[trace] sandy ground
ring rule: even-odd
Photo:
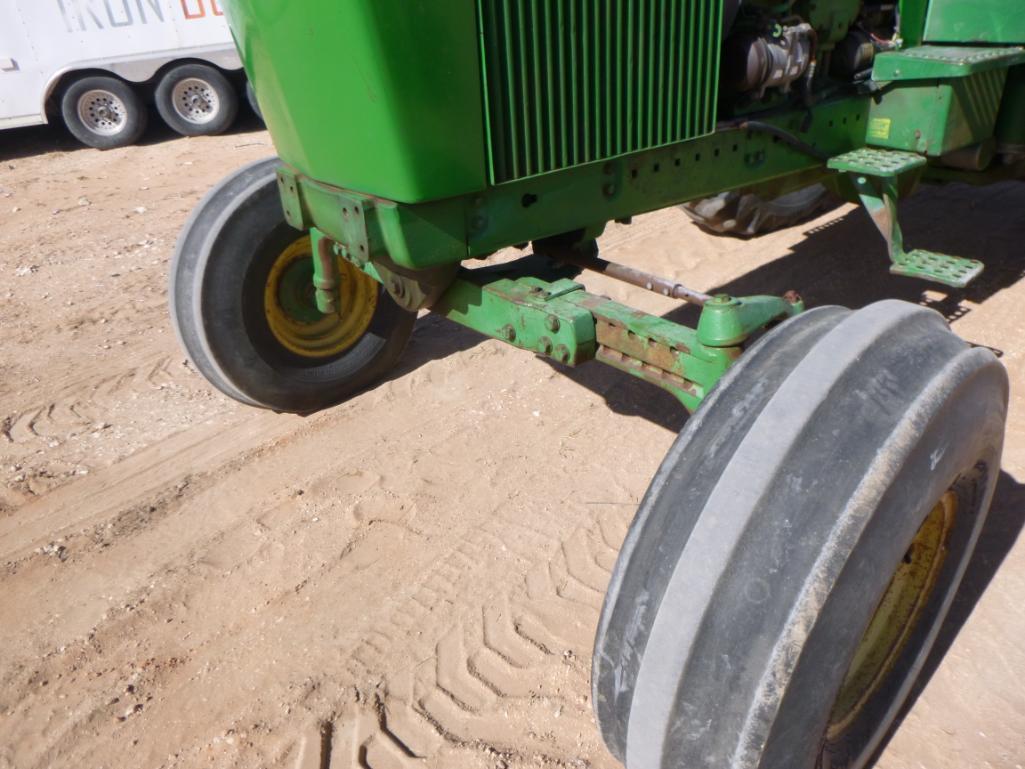
[[[273,153],[267,134],[252,128],[214,139],[152,138],[148,145],[105,153],[76,147],[55,131],[33,129],[0,135],[0,693],[0,768],[14,767],[489,767],[615,767],[592,724],[588,683],[592,634],[608,574],[630,516],[685,417],[671,398],[595,363],[571,373],[435,318],[421,319],[402,364],[389,381],[341,406],[304,419],[247,409],[212,391],[186,363],[169,324],[164,290],[172,245],[189,210],[211,184],[238,165]],[[611,228],[602,241],[606,254],[702,288],[754,293],[799,289],[811,303],[859,306],[888,295],[931,304],[969,340],[1001,350],[1015,389],[1003,472],[989,526],[940,645],[948,651],[878,763],[886,769],[1025,766],[1025,542],[1017,536],[1025,518],[1025,280],[1025,185],[971,190],[959,186],[926,191],[903,207],[910,243],[987,260],[980,284],[959,294],[888,276],[881,242],[860,210],[842,207],[805,226],[749,242],[708,237],[674,209]],[[657,313],[674,305],[627,287],[592,278],[590,287]]]

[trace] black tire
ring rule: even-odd
[[[1007,373],[988,350],[972,348],[952,334],[939,314],[908,303],[887,300],[854,312],[829,307],[805,313],[767,333],[724,378],[681,433],[652,482],[626,538],[610,583],[595,643],[592,679],[595,713],[608,747],[631,769],[669,768],[828,769],[864,767],[886,737],[931,647],[971,555],[997,482],[1007,403]],[[895,605],[890,585],[915,585],[910,573],[926,581],[904,622],[881,623],[894,634],[866,633],[878,607]],[[940,537],[923,545],[922,532],[933,532],[940,511]],[[879,667],[851,664],[860,646],[859,660],[878,659]],[[921,573],[919,559],[930,552],[934,560]],[[863,635],[883,645],[865,652]]]
[[[303,235],[287,224],[281,208],[275,171],[279,164],[276,157],[247,165],[221,182],[195,208],[179,238],[171,266],[169,297],[172,319],[178,337],[194,367],[219,391],[244,403],[284,412],[307,413],[338,403],[382,378],[396,363],[412,331],[416,315],[398,307],[382,287],[373,283],[374,308],[364,332],[347,348],[328,357],[307,357],[283,346],[268,323],[264,291],[273,262]]]
[[[815,184],[772,199],[766,199],[758,195],[731,191],[707,198],[682,204],[681,208],[705,230],[717,234],[750,237],[802,223],[839,204],[839,200],[821,184]]]
[[[63,121],[70,132],[83,144],[101,150],[111,149],[132,145],[142,136],[147,124],[148,114],[143,100],[131,85],[115,77],[103,76],[86,76],[73,81],[64,91],[61,98],[61,110]]]
[[[239,107],[239,98],[236,89],[223,73],[210,65],[190,63],[172,67],[161,78],[156,88],[154,98],[158,112],[171,129],[184,136],[216,135],[222,133],[230,127],[234,121]]]
[[[246,195],[250,187],[260,185],[280,164],[278,157],[270,157],[247,165],[221,180],[193,209],[180,234],[170,267],[168,295],[172,323],[179,341],[195,368],[218,389],[235,399],[253,406],[259,405],[232,386],[222,377],[203,351],[203,343],[199,319],[192,308],[196,270],[199,260],[196,256],[203,247],[203,242],[221,214],[237,199]]]
[[[265,122],[263,115],[258,103],[254,87],[251,82],[247,80],[245,86],[245,92],[247,101],[254,114],[259,118],[261,122]]]

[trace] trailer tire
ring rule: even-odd
[[[276,172],[281,162],[274,158],[247,165],[221,182],[197,206],[180,235],[172,261],[169,301],[176,333],[196,369],[216,388],[239,402],[283,412],[308,413],[338,403],[382,378],[396,363],[412,331],[416,315],[399,307],[378,282],[339,259],[340,296],[338,317],[320,315],[312,304],[312,260],[309,254],[309,237],[288,225],[281,208]]]
[[[714,234],[736,236],[744,238],[755,236],[802,223],[836,205],[840,201],[822,184],[815,184],[777,197],[768,199],[756,194],[731,191],[683,204],[681,208],[703,229]]]
[[[596,636],[592,675],[594,711],[608,747],[631,769],[679,767],[785,769],[863,768],[888,735],[931,647],[978,539],[998,476],[1007,404],[1007,373],[988,349],[972,348],[951,333],[939,314],[908,303],[887,300],[853,313],[832,308],[811,311],[771,330],[731,369],[683,430],[648,489],[615,565]]]
[[[61,110],[63,121],[70,132],[82,143],[93,148],[104,150],[127,146],[136,142],[144,132],[148,119],[147,109],[141,97],[131,85],[117,78],[108,76],[84,76],[73,81],[66,87],[61,98]]]
[[[252,111],[259,119],[261,123],[265,123],[264,117],[257,100],[255,89],[251,82],[247,80],[245,86],[246,99]]]
[[[184,136],[216,135],[222,133],[230,127],[234,121],[239,107],[239,98],[235,87],[220,71],[209,65],[192,63],[174,66],[161,77],[154,94],[157,110],[167,125],[176,132]]]

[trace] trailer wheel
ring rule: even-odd
[[[195,368],[217,389],[241,402],[284,412],[306,413],[332,405],[379,380],[397,361],[412,330],[416,315],[398,307],[379,283],[340,258],[338,313],[323,315],[315,307],[309,235],[290,228],[282,213],[275,171],[280,162],[272,158],[247,166],[224,180],[197,205],[178,240],[172,263],[169,302],[177,334]]]
[[[247,80],[245,86],[245,92],[247,101],[253,113],[259,118],[261,122],[265,122],[262,111],[259,106],[256,94],[255,89],[251,82]]]
[[[887,300],[854,312],[831,308],[810,311],[771,330],[731,369],[688,424],[664,460],[629,530],[611,579],[596,638],[592,676],[594,710],[607,745],[631,769],[728,766],[749,769],[860,769],[880,747],[925,660],[971,556],[997,481],[1007,405],[1007,373],[988,350],[970,347],[950,332],[940,315],[915,305]]]
[[[132,86],[114,77],[102,76],[86,76],[76,80],[67,87],[61,99],[61,110],[64,123],[72,134],[85,145],[102,150],[131,145],[139,139],[146,127],[148,115],[142,99]]]
[[[231,126],[238,112],[239,100],[236,90],[229,80],[218,70],[208,65],[191,63],[176,66],[166,72],[159,81],[155,93],[156,108],[168,126],[178,133],[185,136],[215,135],[223,132]]]

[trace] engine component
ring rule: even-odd
[[[756,98],[762,98],[768,88],[780,87],[785,92],[789,91],[791,84],[807,72],[813,58],[814,40],[814,31],[810,24],[802,23],[794,26],[777,25],[771,34],[743,34],[732,37],[726,42],[724,60],[724,81],[735,90],[745,93],[754,92]]]
[[[830,65],[830,70],[833,75],[840,78],[854,78],[860,73],[866,72],[871,68],[875,58],[876,46],[871,36],[865,31],[858,29],[851,29],[849,33],[835,48],[832,54]]]

